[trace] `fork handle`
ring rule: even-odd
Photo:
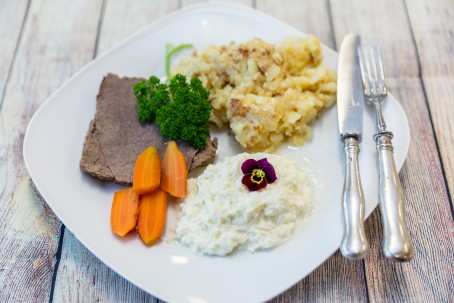
[[[377,133],[374,137],[379,157],[379,189],[380,207],[382,215],[382,220],[384,228],[383,245],[383,252],[386,258],[396,261],[408,261],[413,258],[414,252],[410,239],[406,223],[402,190],[394,161],[392,140],[393,136],[392,132],[385,131]]]
[[[365,233],[364,222],[364,214],[365,210],[364,195],[361,183],[359,170],[358,157],[360,149],[358,139],[354,137],[347,137],[343,139],[344,143],[345,165],[345,174],[342,199],[342,203],[344,219],[344,233],[340,248],[342,255],[347,258],[352,259],[360,259],[364,257],[368,250],[369,246]]]

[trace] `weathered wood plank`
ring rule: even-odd
[[[307,277],[289,290],[270,302],[367,302],[367,289],[364,281],[365,277],[363,261],[353,262],[342,257],[341,253],[337,252],[334,255]],[[333,34],[331,26],[329,7],[327,1],[273,1],[270,0],[266,1],[257,1],[257,8],[288,23],[304,32],[313,34],[319,38],[327,46],[335,48]]]
[[[0,110],[4,89],[13,64],[13,60],[19,40],[22,27],[26,16],[28,1],[26,0],[21,0],[19,1],[4,1],[0,2],[0,25],[0,44]]]
[[[209,0],[181,0],[182,7],[184,7],[193,4],[207,2],[213,2]],[[241,4],[249,6],[253,6],[254,2],[257,2],[253,0],[229,0],[225,2],[227,2]]]
[[[122,40],[163,16],[179,8],[179,1],[174,0],[170,1],[149,1],[143,0],[134,2],[134,6],[130,1],[120,0],[122,1],[107,1],[99,39],[98,54],[101,54]]]
[[[62,254],[57,276],[54,295],[54,302],[161,302],[147,293],[141,290],[109,268],[97,258],[85,247],[66,229],[65,231]]]
[[[64,235],[62,253],[55,286],[54,297],[55,302],[69,302],[73,301],[84,302],[158,302],[160,301],[124,279],[104,264],[82,245],[67,229]],[[171,12],[178,8],[178,0],[154,2],[145,0],[132,2],[127,0],[117,1],[106,1],[98,39],[97,53],[101,54],[113,46],[158,18]]]
[[[340,44],[342,37],[349,32],[356,32],[367,38],[372,38],[380,43],[385,59],[385,71],[390,92],[400,100],[409,120],[411,132],[411,146],[404,166],[400,174],[406,202],[406,213],[409,223],[409,227],[416,253],[414,260],[404,264],[394,263],[383,258],[381,251],[382,231],[380,212],[375,211],[366,226],[371,244],[371,251],[366,260],[366,278],[371,302],[448,302],[451,294],[449,284],[452,279],[452,241],[453,229],[448,196],[434,139],[424,93],[418,73],[417,54],[412,41],[412,36],[403,2],[389,1],[331,1],[336,41]],[[365,137],[363,144],[367,142]]]
[[[331,25],[328,1],[312,1],[304,0],[300,1],[286,0],[282,1],[262,0],[257,2],[257,9],[265,12],[270,15],[282,20],[305,33],[315,35],[324,44],[332,48],[335,48],[333,35]]]
[[[82,1],[66,2],[50,1],[33,1],[30,6],[28,15],[18,47],[16,58],[5,92],[2,108],[0,114],[1,153],[0,160],[1,173],[0,178],[0,262],[0,302],[44,302],[50,299],[52,277],[59,238],[61,224],[44,202],[34,191],[24,165],[22,154],[22,145],[24,133],[32,114],[55,89],[76,70],[91,59],[96,31],[98,15],[89,13],[99,11],[100,1]],[[16,43],[17,37],[6,36]],[[2,26],[10,26],[2,20]],[[20,2],[16,8],[20,10]]]
[[[53,257],[57,251],[60,223],[46,204],[32,188],[30,179],[24,172],[22,167],[13,168],[2,161],[2,168],[8,166],[10,175],[17,174],[17,178],[13,180],[9,179],[1,198],[3,202],[0,206],[0,222],[2,222],[0,229],[0,284],[2,288],[0,292],[0,302],[38,302],[48,300],[51,287],[52,274],[55,261]],[[20,139],[16,137],[16,141],[7,147],[7,156],[11,154],[10,150],[14,148],[21,149]]]
[[[454,23],[454,1],[446,0],[431,1],[423,0],[421,1],[406,1],[410,20],[412,26],[419,57],[422,78],[438,143],[438,145],[451,195],[451,204],[454,191],[454,124],[451,120],[454,115],[454,85],[454,60],[453,56],[454,48],[454,39],[453,35]]]

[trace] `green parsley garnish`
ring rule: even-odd
[[[138,111],[138,118],[141,123],[147,123],[154,122],[160,127],[162,136],[172,140],[183,140],[198,150],[206,148],[206,138],[209,132],[209,125],[208,123],[211,111],[211,106],[207,101],[209,93],[203,86],[201,80],[197,78],[192,78],[188,83],[185,76],[178,74],[169,80],[169,84],[160,83],[159,79],[153,76],[146,80],[137,83],[134,87],[134,93],[137,97]]]

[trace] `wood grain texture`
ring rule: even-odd
[[[53,213],[32,187],[30,179],[23,171],[21,166],[17,174],[18,179],[12,181],[13,188],[5,187],[1,198],[0,213],[0,283],[1,287],[0,294],[0,302],[42,302],[48,300],[51,288],[51,280],[55,261],[54,256],[57,250],[60,227],[60,223],[55,217]],[[1,168],[8,168],[10,173],[14,172],[14,168],[9,167],[2,161]]]
[[[58,247],[61,224],[44,202],[34,191],[24,165],[22,154],[22,146],[25,129],[33,113],[55,89],[77,69],[88,62],[91,58],[93,50],[87,44],[93,45],[97,24],[97,17],[91,19],[87,12],[95,11],[100,2],[88,1],[67,2],[47,1],[32,1],[23,29],[21,38],[18,45],[15,63],[8,81],[0,114],[0,132],[2,153],[0,159],[1,174],[0,221],[0,302],[45,302],[49,299],[56,252]],[[21,10],[21,2],[17,2],[17,9]]]
[[[414,260],[406,264],[394,263],[383,258],[381,251],[382,232],[381,215],[378,210],[373,213],[366,226],[371,244],[371,251],[366,260],[366,282],[368,287],[370,302],[448,302],[453,294],[449,284],[452,279],[452,242],[453,228],[448,196],[442,174],[442,169],[433,134],[428,110],[418,68],[418,57],[412,41],[412,34],[403,3],[390,0],[388,1],[346,1],[341,4],[332,0],[332,13],[336,39],[339,45],[342,37],[349,32],[356,32],[369,39],[374,39],[380,43],[385,59],[385,68],[390,92],[401,102],[409,120],[411,132],[411,146],[404,166],[400,174],[400,179],[403,187],[406,204],[406,213],[409,224],[409,229],[416,253]],[[399,130],[392,130],[398,137]]]
[[[22,0],[18,1],[1,1],[0,5],[0,24],[0,43],[0,110],[1,108],[2,98],[8,77],[10,76],[10,72],[14,63],[13,61],[19,41],[20,35],[27,11],[28,4],[28,0]]]
[[[306,0],[298,1],[287,0],[281,1],[265,0],[257,1],[256,8],[289,24],[305,33],[314,35],[324,44],[332,48],[335,48],[333,35],[330,18],[329,3],[328,1],[310,1]]]
[[[198,3],[211,2],[221,2],[223,1],[209,0],[181,0],[181,5],[182,7],[186,7],[186,6]],[[256,1],[252,0],[230,0],[226,1],[223,2],[225,2],[241,4],[249,6],[253,6]]]
[[[424,0],[422,1],[406,1],[409,16],[413,30],[415,43],[418,51],[422,80],[430,110],[432,121],[438,142],[438,146],[442,159],[447,182],[451,193],[451,204],[453,199],[454,187],[454,125],[453,121],[454,111],[454,17],[454,2],[449,0],[442,0],[432,1]]]
[[[66,229],[65,231],[62,254],[56,282],[54,297],[54,302],[156,302],[161,302],[124,279],[115,272],[109,268],[98,259],[86,248]]]
[[[356,261],[346,260],[338,251],[309,275],[297,284],[285,292],[268,302],[270,303],[287,302],[368,302],[367,288],[365,282],[365,273],[363,269],[363,261]]]
[[[179,1],[175,0],[169,1],[149,1],[145,0],[135,1],[133,6],[130,1],[123,0],[119,1],[115,0],[107,0],[102,24],[99,39],[98,54],[101,54],[121,41],[144,27],[175,10],[179,9]]]

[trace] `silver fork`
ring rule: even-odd
[[[377,132],[374,136],[379,157],[379,166],[380,178],[379,191],[380,207],[382,215],[382,220],[384,228],[383,243],[383,253],[388,258],[397,261],[408,261],[413,258],[414,252],[409,236],[404,211],[404,204],[402,190],[395,164],[393,154],[393,147],[392,143],[393,133],[387,130],[381,108],[382,102],[386,100],[387,95],[381,51],[378,45],[373,45],[362,48],[358,54],[364,89],[364,93],[365,99],[375,107],[377,126]]]

